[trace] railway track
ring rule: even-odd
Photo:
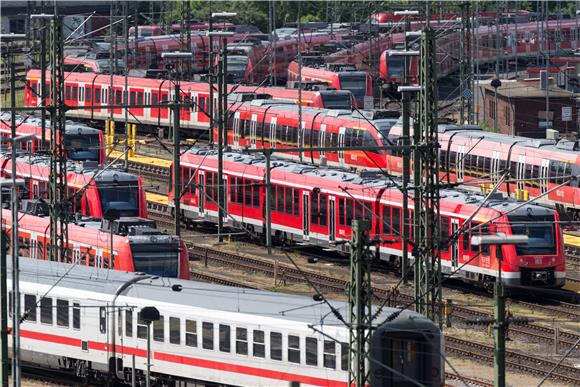
[[[495,386],[491,383],[490,383],[476,379],[470,378],[464,376],[460,376],[456,374],[448,372],[446,372],[445,375],[446,381],[452,380],[454,381],[458,381],[461,385],[471,387],[492,387]]]
[[[494,361],[494,347],[473,341],[446,336],[445,348],[448,353],[479,360],[492,365]],[[514,351],[506,350],[506,368],[525,372],[536,376],[543,377],[556,365],[555,361],[545,359],[540,357],[522,354]],[[556,371],[551,374],[550,379],[555,380],[571,385],[577,385],[580,378],[580,369],[565,365],[560,365]],[[195,256],[215,263],[219,261],[223,262],[235,255],[215,250],[203,248],[196,246],[190,246],[190,253]],[[256,271],[266,270],[268,274],[272,274],[272,268],[268,268],[262,259],[259,264],[252,264],[256,261],[252,258],[245,257],[232,264],[237,269],[252,269]],[[493,384],[469,378],[461,378],[455,374],[446,373],[446,377],[452,380],[464,381],[470,386],[490,386]],[[340,279],[333,279],[324,284],[319,284],[317,280],[310,278],[310,274],[319,274],[306,271],[309,279],[322,287],[331,288],[335,291],[344,291],[345,287],[339,288]],[[215,278],[216,283],[221,283],[223,277],[215,274],[206,274],[205,279],[211,281]],[[278,269],[287,268],[288,265],[281,265]],[[248,287],[242,283],[240,287]]]

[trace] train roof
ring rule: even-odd
[[[88,135],[89,134],[97,134],[102,133],[100,129],[93,128],[83,124],[69,120],[66,120],[65,125],[65,133],[70,134]],[[18,126],[25,125],[30,125],[35,126],[39,128],[41,127],[41,118],[34,116],[23,117],[17,114],[16,119]],[[6,112],[0,114],[0,118],[6,126],[10,125],[11,120],[10,113]],[[46,131],[50,130],[50,119],[46,119]]]
[[[341,322],[335,317],[326,304],[314,301],[311,297],[259,290],[237,288],[214,284],[170,278],[155,278],[133,284],[123,294],[127,297],[133,297],[151,301],[152,305],[167,303],[194,308],[200,308],[224,312],[240,313],[268,318],[309,323],[317,325],[342,326]],[[137,273],[133,273],[67,264],[58,262],[20,258],[20,280],[51,286],[57,283],[59,288],[68,288],[77,292],[87,291],[101,294],[105,298],[112,299],[120,286],[134,278]],[[410,320],[408,319],[430,321],[416,312],[405,310],[393,321]],[[348,305],[344,302],[329,300],[330,304],[341,313],[342,317],[346,320],[348,315]],[[381,322],[399,309],[389,307],[385,307],[376,322]],[[181,285],[182,289],[179,293],[172,290],[172,285]],[[8,272],[11,272],[11,259],[8,259]]]
[[[278,174],[282,172],[299,176],[313,186],[322,189],[329,189],[349,191],[349,195],[355,195],[360,191],[372,192],[373,190],[392,189],[398,192],[397,187],[403,185],[399,178],[387,177],[377,172],[365,173],[358,174],[340,169],[299,163],[280,158],[272,157],[271,162],[272,180],[276,179]],[[513,214],[525,214],[542,216],[552,214],[553,210],[545,208],[535,204],[525,204],[510,198],[505,198],[500,192],[489,197],[482,207],[503,212],[509,211]],[[456,189],[440,189],[440,198],[450,202],[477,206],[484,201],[485,196],[478,192],[454,188]],[[224,161],[238,164],[244,172],[251,176],[251,171],[246,166],[256,167],[266,170],[266,160],[264,156],[230,152],[223,152]],[[188,155],[193,155],[202,157],[204,161],[217,161],[217,151],[209,148],[193,147],[185,153],[185,163]],[[255,177],[263,179],[263,173]],[[324,185],[323,180],[330,183]],[[409,189],[412,190],[412,182]]]

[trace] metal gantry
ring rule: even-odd
[[[353,220],[352,228],[350,282],[348,298],[349,306],[349,317],[348,321],[349,327],[350,360],[349,365],[349,386],[363,387],[370,384],[369,360],[370,356],[370,340],[372,332],[372,296],[371,267],[372,255],[370,251],[370,242],[369,238],[370,228],[370,222],[365,220]]]
[[[62,21],[58,14],[58,6],[55,2],[50,39],[51,92],[50,97],[51,130],[50,139],[51,148],[50,153],[50,187],[49,191],[50,213],[50,234],[52,243],[50,256],[52,261],[68,262],[68,220],[67,177],[66,152],[64,139],[65,129],[65,119],[64,90],[64,77]]]
[[[469,2],[461,3],[461,17],[460,44],[460,124],[464,124],[467,120],[468,124],[473,124],[473,95],[474,91],[473,86],[472,58],[471,29],[471,11]]]
[[[413,133],[415,147],[413,154],[414,207],[415,221],[414,229],[415,285],[416,311],[427,316],[441,325],[442,319],[439,307],[441,300],[441,262],[438,245],[440,239],[439,214],[439,182],[438,175],[439,167],[438,152],[439,148],[437,126],[437,83],[435,71],[435,59],[434,36],[428,23],[421,37],[421,61],[419,77],[421,88],[419,96],[418,125]]]

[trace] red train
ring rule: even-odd
[[[338,90],[348,90],[353,94],[358,108],[364,108],[364,101],[365,97],[373,98],[372,81],[370,75],[362,71],[354,71],[347,66],[335,64],[331,64],[322,68],[303,66],[301,70],[301,75],[302,81],[310,81],[323,82],[332,87]],[[297,62],[293,61],[288,66],[288,80],[296,82],[300,79]]]
[[[70,202],[71,212],[102,219],[109,208],[117,211],[118,216],[147,217],[147,205],[141,177],[111,168],[103,170],[96,169],[96,163],[67,163],[67,193],[62,193]],[[50,161],[48,157],[36,155],[17,156],[16,163],[16,171],[17,177],[25,180],[25,186],[20,195],[24,199],[48,198],[49,190]],[[10,154],[0,154],[0,177],[11,177],[12,166]]]
[[[518,199],[537,198],[538,202],[556,207],[562,213],[566,213],[573,218],[580,218],[580,184],[580,142],[547,140],[503,135],[484,131],[478,126],[439,125],[439,135],[440,149],[439,158],[442,171],[441,177],[444,181],[459,182],[474,185],[484,184],[488,186],[496,184],[504,172],[510,171],[510,178],[498,189]],[[392,152],[387,156],[387,170],[394,174],[402,174],[402,159],[399,154]],[[402,135],[402,126],[399,122],[389,130],[388,141],[395,144]],[[556,189],[556,187],[569,180],[569,184]]]
[[[580,175],[579,143],[562,141],[557,144],[551,140],[537,140],[485,132],[476,126],[441,125],[439,129],[441,177],[455,182],[457,170],[461,177],[458,181],[477,180],[482,183],[497,182],[502,170],[510,169],[513,183],[502,185],[501,190],[516,198],[537,197],[552,189],[547,195],[541,197],[539,201],[557,208],[562,214],[567,213],[574,218],[580,217],[580,193],[579,180],[573,178]],[[378,118],[370,112],[345,112],[303,108],[303,130],[298,130],[298,108],[291,104],[269,100],[256,100],[236,106],[236,111],[228,124],[228,144],[234,148],[318,147],[324,145],[328,147],[377,146],[397,144],[402,130],[400,123],[392,127],[384,124],[391,120]],[[317,164],[321,164],[353,169],[386,170],[393,174],[402,174],[402,157],[399,151],[363,151],[348,150],[340,152],[328,151],[324,152],[280,153],[281,157]],[[573,179],[568,186],[554,188],[567,178]],[[214,140],[218,132],[214,129]]]
[[[441,192],[441,242],[442,269],[445,274],[457,271],[456,276],[481,285],[489,285],[496,278],[500,253],[503,258],[502,265],[503,279],[507,284],[540,287],[561,287],[565,280],[565,262],[563,241],[557,212],[532,204],[524,204],[502,198],[489,200],[480,210],[483,195],[454,190]],[[274,160],[271,171],[271,207],[272,233],[279,238],[329,248],[347,249],[348,244],[335,243],[350,240],[352,219],[365,219],[371,222],[370,237],[386,241],[377,246],[382,259],[398,264],[402,248],[400,233],[402,227],[409,227],[411,245],[413,239],[411,226],[401,223],[402,192],[392,186],[391,180],[381,176],[362,176],[344,171]],[[217,184],[225,185],[227,215],[225,224],[264,233],[265,224],[265,159],[226,151],[224,158],[224,176],[218,180],[216,151],[194,148],[181,155],[182,177],[182,216],[192,224],[200,220],[215,222],[217,218]],[[480,249],[470,243],[470,236],[500,233],[529,235],[529,243],[524,246],[505,246]],[[462,228],[469,230],[456,239],[449,238]],[[465,225],[475,212],[475,217]],[[173,189],[169,194],[172,202]]]
[[[189,279],[189,258],[184,241],[175,236],[164,234],[157,230],[154,221],[140,218],[121,218],[110,223],[106,221],[96,221],[92,219],[77,221],[68,225],[69,248],[72,253],[72,259],[81,265],[132,272],[142,272],[153,275],[185,279]],[[48,250],[51,245],[49,226],[50,220],[46,212],[40,216],[21,213],[19,217],[20,256],[46,260],[50,259]],[[11,211],[2,209],[2,227],[5,232],[11,227]],[[113,226],[113,257],[111,260],[111,233],[109,227]]]
[[[82,124],[67,121],[65,131],[65,145],[68,160],[77,161],[95,161],[101,164],[105,164],[105,149],[103,141],[103,134],[101,130],[89,127]],[[49,149],[50,135],[50,120],[47,120],[45,132],[45,138],[46,144],[41,148],[42,138],[41,120],[37,117],[27,117],[17,116],[17,121],[16,136],[31,134],[36,134],[36,140],[20,144],[20,149],[32,153],[36,153],[42,148]],[[0,135],[9,138],[11,135],[10,114],[4,113],[0,115]]]
[[[509,24],[501,25],[499,29],[502,54],[504,59],[513,60],[516,56],[523,61],[527,58],[535,58],[538,52],[555,54],[561,50],[569,50],[577,47],[578,35],[576,19],[558,21],[554,20],[544,23],[540,23],[540,33],[536,22],[528,23]],[[437,57],[435,61],[437,66],[436,73],[438,77],[443,77],[459,70],[460,44],[460,32],[456,31],[442,36],[437,39]],[[472,60],[477,60],[480,65],[495,62],[497,53],[497,34],[496,27],[484,25],[476,29],[472,39]],[[384,83],[391,85],[393,91],[402,80],[403,66],[402,57],[389,56],[387,51],[381,53],[380,62],[380,76]],[[404,42],[404,33],[398,33],[382,39],[388,45],[388,49],[400,49]],[[409,72],[414,79],[418,72],[418,60],[414,56],[409,63]]]
[[[285,39],[278,40],[272,43],[272,46],[266,42],[256,40],[247,42],[238,42],[228,44],[228,76],[234,82],[240,82],[250,84],[260,84],[272,74],[280,81],[284,80],[290,76],[287,71],[291,62],[298,53],[298,37],[294,36],[290,36]],[[300,46],[303,51],[311,50],[334,40],[340,39],[343,35],[334,35],[323,33],[311,32],[302,34]],[[272,56],[272,66],[269,59],[271,50],[275,50]]]
[[[369,120],[373,118],[372,113],[319,109],[304,107],[302,111],[302,129],[298,131],[299,123],[298,107],[293,103],[271,100],[256,100],[237,104],[233,107],[228,124],[228,144],[234,148],[268,148],[325,147],[379,146],[383,144],[381,134]],[[301,161],[347,168],[377,170],[384,168],[386,159],[384,152],[375,151],[347,150],[345,151],[306,152],[302,154],[296,152],[284,153],[285,157]],[[217,131],[214,127],[214,139],[217,140]]]
[[[65,73],[65,101],[68,106],[107,106],[110,97],[114,104],[121,105],[124,92],[124,77],[113,77],[113,86],[111,90],[111,76],[86,73]],[[209,128],[209,118],[207,114],[209,107],[209,84],[200,82],[182,82],[180,85],[184,101],[193,103],[190,109],[185,108],[181,110],[181,128],[205,129]],[[129,103],[134,104],[157,104],[164,101],[171,101],[174,88],[172,81],[130,77],[128,81],[129,89]],[[317,107],[343,108],[351,106],[351,95],[340,92],[330,91],[302,91],[303,105]],[[162,126],[169,127],[172,123],[170,108],[129,108],[129,121],[141,125]],[[98,108],[96,109],[72,109],[67,112],[68,117],[96,120],[109,120],[113,109],[113,120],[124,121],[124,109],[116,109]],[[239,92],[251,92],[270,95],[272,98],[298,101],[298,90],[273,87],[234,86],[230,85],[228,90]],[[30,70],[27,74],[27,79],[25,87],[25,105],[30,106],[37,106],[41,103],[36,92],[39,88],[40,80],[40,70]],[[218,93],[214,93],[216,101]]]

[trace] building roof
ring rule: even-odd
[[[515,98],[545,98],[545,90],[539,89],[539,79],[538,82],[505,82],[497,89],[498,97]],[[551,85],[549,89],[550,98],[574,98],[574,93],[562,89]],[[488,91],[494,93],[494,88],[488,84],[481,86]]]

